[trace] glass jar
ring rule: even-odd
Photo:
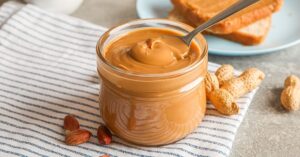
[[[144,74],[129,72],[114,66],[107,62],[102,54],[108,44],[119,37],[137,29],[150,28],[158,28],[169,29],[186,34],[194,28],[182,23],[163,19],[143,19],[130,22],[113,28],[104,33],[99,40],[96,48],[97,52],[97,67],[98,73],[101,78],[101,87],[99,97],[101,117],[111,131],[112,130],[116,135],[125,140],[133,143],[147,146],[162,145],[174,142],[184,137],[193,131],[200,123],[204,116],[206,108],[206,100],[204,80],[207,70],[207,63],[208,59],[207,50],[207,44],[203,36],[199,33],[194,39],[201,52],[201,58],[185,68],[170,72],[155,74]]]

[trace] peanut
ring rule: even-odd
[[[226,64],[222,65],[220,68],[219,67],[215,73],[219,81],[220,85],[222,85],[227,81],[233,78],[234,76],[234,70],[233,66],[232,66],[228,64]]]
[[[86,142],[90,139],[91,135],[91,132],[87,130],[83,129],[80,129],[80,126],[78,121],[74,115],[66,115],[64,119],[64,124],[63,128],[65,129],[65,143],[68,145],[78,145]]]
[[[243,72],[239,77],[235,78],[233,75],[233,67],[230,65],[222,65],[217,71],[215,75],[210,73],[207,74],[205,79],[206,87],[206,93],[207,97],[219,112],[226,115],[231,115],[239,113],[239,107],[235,101],[238,98],[254,89],[260,85],[265,76],[263,72],[255,68],[250,68]],[[221,87],[218,86],[221,85]]]
[[[63,126],[65,130],[65,133],[68,134],[73,131],[78,130],[80,127],[78,120],[74,117],[76,116],[71,115],[67,115],[66,117],[65,115],[64,122],[64,126]]]
[[[245,71],[238,77],[227,81],[221,86],[221,88],[227,90],[234,98],[238,98],[253,90],[254,89],[259,86],[265,77],[265,74],[261,71],[255,68],[250,68]]]
[[[291,75],[292,76],[287,77],[284,84],[284,89],[281,94],[281,102],[283,107],[289,111],[294,111],[299,110],[300,106],[300,80],[297,76]]]
[[[297,76],[293,75],[289,76],[286,78],[286,79],[284,83],[284,87],[293,86],[300,86],[300,80]]]
[[[224,89],[219,89],[215,90],[210,93],[209,94],[210,100],[211,102],[219,112],[226,115],[230,115],[237,114],[239,112],[239,108],[237,104],[236,105],[234,97],[229,93],[229,92]]]
[[[90,138],[92,134],[87,130],[83,129],[80,129],[73,131],[66,135],[65,139],[65,143],[68,145],[77,145],[87,142]]]
[[[99,144],[103,145],[107,145],[111,143],[112,139],[112,134],[109,129],[105,126],[104,125],[100,125],[98,128],[97,132],[97,136],[99,143]]]
[[[217,78],[215,74],[207,72],[205,79],[205,87],[207,95],[208,96],[210,92],[212,92],[214,90],[219,89],[219,83]]]
[[[230,93],[225,90],[221,89],[219,89],[219,82],[216,75],[212,73],[207,73],[205,80],[206,93],[207,97],[219,112],[226,115],[230,115],[235,114],[239,112],[239,108],[235,102],[234,98],[230,95]]]

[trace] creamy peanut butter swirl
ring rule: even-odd
[[[189,48],[182,42],[169,36],[176,36],[182,35],[177,32],[161,29],[150,28],[148,29],[138,30],[126,34],[122,36],[115,41],[108,45],[104,52],[104,56],[107,61],[111,64],[127,71],[141,73],[161,73],[168,72],[180,69],[188,66],[192,64],[199,59],[200,55],[199,49],[194,42]]]

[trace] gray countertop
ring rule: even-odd
[[[286,112],[280,105],[279,97],[285,77],[290,74],[294,74],[300,76],[300,45],[278,52],[264,55],[246,57],[228,57],[209,55],[209,61],[221,64],[227,63],[232,65],[237,69],[241,70],[250,67],[256,67],[264,71],[267,77],[255,97],[248,111],[246,116],[239,129],[235,140],[233,146],[231,157],[251,157],[255,156],[262,157],[291,157],[300,156],[300,111],[291,113]],[[120,1],[112,0],[85,0],[81,7],[73,14],[73,16],[107,27],[122,23],[137,18],[135,6],[135,0],[124,0]],[[0,0],[1,2],[5,0]]]
[[[231,157],[251,157],[255,156],[266,157],[289,157],[300,156],[300,111],[292,113],[286,112],[280,105],[279,98],[283,82],[286,76],[290,74],[295,74],[300,76],[300,45],[275,53],[263,55],[247,57],[226,57],[209,55],[209,61],[221,64],[227,63],[232,65],[237,69],[241,70],[250,67],[256,67],[264,71],[267,77],[256,95],[252,104],[251,104],[246,116],[238,131],[238,133],[234,142]],[[108,27],[137,18],[135,6],[135,0],[124,0],[120,1],[110,0],[85,0],[84,4],[72,15],[103,26]]]

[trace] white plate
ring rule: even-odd
[[[265,41],[261,44],[257,46],[244,46],[240,44],[215,37],[211,36],[205,36],[208,42],[209,50],[209,54],[216,54],[221,55],[234,56],[253,55],[266,53],[278,51],[300,43],[300,0],[285,0],[283,6],[279,12],[274,14],[272,18],[272,24],[271,29]],[[172,10],[172,5],[169,0],[137,0],[137,12],[140,18],[166,18],[170,10]]]

